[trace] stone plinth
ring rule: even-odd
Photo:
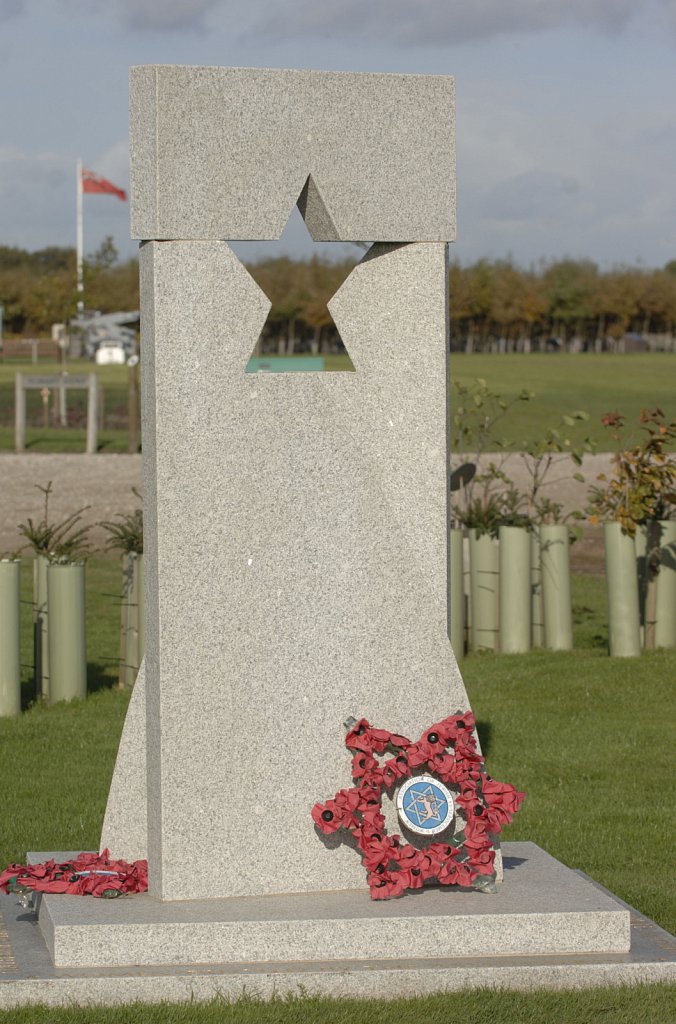
[[[40,925],[56,967],[205,964],[238,962],[357,960],[400,958],[476,957],[608,953],[626,953],[629,949],[629,913],[612,898],[531,843],[511,843],[505,847],[506,882],[495,895],[432,888],[397,900],[373,902],[366,890],[164,903],[146,895],[108,901],[66,896],[43,896],[40,909]]]

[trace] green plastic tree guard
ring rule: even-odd
[[[623,533],[619,523],[606,523],[604,527],[604,535],[609,628],[609,650],[611,656],[626,657],[638,657],[641,651],[639,605],[639,591],[636,567],[636,550],[634,540],[631,536]]]
[[[526,528],[515,526],[501,526],[499,530],[499,648],[502,653],[523,653],[530,650],[531,640],[531,536]]]
[[[118,681],[120,686],[126,685],[127,671],[128,643],[127,637],[130,624],[130,611],[131,593],[133,585],[133,565],[130,553],[123,553],[121,557],[122,575],[122,591],[120,605],[120,649]]]
[[[34,652],[34,682],[36,699],[41,697],[45,700],[49,701],[49,626],[47,580],[47,573],[49,562],[46,556],[39,555],[34,558],[33,571],[33,589],[34,599],[33,618],[34,640],[33,646]]]
[[[655,634],[656,647],[669,648],[676,648],[676,521],[670,521],[660,521],[660,560],[657,584],[657,600]]]
[[[463,546],[463,530],[458,528],[451,528],[449,542],[449,593],[450,615],[450,636],[452,647],[457,659],[463,658],[464,650],[464,633],[465,629],[464,618],[464,569]]]
[[[123,586],[121,610],[121,658],[120,683],[129,689],[134,685],[143,655],[144,640],[143,615],[143,555],[132,552],[123,555]]]
[[[48,585],[48,600],[50,611],[49,646],[50,666],[50,704],[77,699],[83,699],[87,696],[86,669],[85,589],[85,565],[81,564],[50,564],[47,575]]]
[[[542,590],[542,577],[539,526],[530,533],[531,558],[531,647],[542,647],[544,643],[544,616]]]
[[[496,650],[498,641],[499,617],[498,603],[499,589],[499,552],[497,540],[486,534],[478,535],[475,528],[469,530],[471,626],[472,651]]]
[[[0,717],[11,717],[18,716],[21,710],[20,657],[20,559],[1,559],[0,564]]]
[[[568,527],[564,524],[542,524],[540,528],[540,542],[543,604],[544,616],[544,641],[546,649],[555,650],[571,650],[573,645],[572,626],[572,609]]]
[[[646,599],[649,577],[647,555],[647,528],[644,523],[637,526],[634,539],[636,558],[637,579],[638,585],[640,642],[643,648],[645,638]]]
[[[143,554],[137,555],[137,603],[138,659],[139,669],[144,657],[145,651],[145,614],[144,610],[145,606],[144,597],[145,593],[144,582],[144,561]]]

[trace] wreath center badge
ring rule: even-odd
[[[332,799],[314,805],[311,814],[317,828],[326,835],[342,830],[356,838],[373,900],[400,896],[407,890],[420,889],[427,882],[492,891],[495,880],[495,838],[518,810],[525,796],[511,785],[494,780],[487,773],[474,736],[475,721],[471,712],[457,713],[426,729],[417,743],[386,730],[373,728],[366,719],[347,723],[346,747],[353,752],[352,765],[353,787],[339,790]],[[402,840],[400,835],[387,835],[382,807],[383,791],[395,792],[397,812],[402,829],[419,838],[415,846]],[[429,837],[434,840],[420,848],[419,837]],[[393,755],[385,761],[375,758],[387,751]]]

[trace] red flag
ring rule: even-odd
[[[89,170],[83,168],[82,173],[82,193],[112,194],[124,201],[127,199],[126,192],[112,184],[111,182]]]

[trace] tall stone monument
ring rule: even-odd
[[[364,887],[364,871],[353,850],[318,838],[307,815],[311,805],[350,780],[344,721],[352,715],[411,736],[469,703],[448,638],[447,601],[448,397],[447,243],[455,236],[454,104],[452,78],[188,67],[142,67],[131,70],[132,233],[142,240],[141,263],[147,614],[145,679],[137,685],[118,760],[102,841],[117,856],[149,858],[150,892],[164,900]],[[229,240],[278,238],[296,202],[314,239],[373,243],[328,307],[356,367],[349,373],[247,374],[245,369],[271,305],[227,244]]]
[[[43,894],[38,918],[50,961],[27,960],[30,976],[0,988],[0,1006],[9,1000],[105,1002],[297,991],[389,997],[474,986],[551,987],[666,978],[674,967],[654,926],[648,950],[644,930],[630,954],[630,910],[529,842],[504,844],[505,883],[493,894],[428,887],[411,898],[370,901],[365,871],[353,843],[315,830],[309,811],[351,782],[345,722],[364,717],[376,728],[415,739],[469,706],[447,634],[447,248],[454,226],[453,86],[450,78],[185,67],[143,67],[132,70],[132,224],[141,241],[146,599],[146,659],[135,687],[115,769],[101,842],[115,858],[149,858],[150,892],[115,901]],[[373,243],[328,307],[355,364],[355,372],[254,374],[245,370],[270,305],[228,244],[229,240],[278,238],[296,201],[314,238]],[[15,914],[10,927],[24,947],[36,930]],[[385,815],[393,825],[397,809],[391,800]]]

